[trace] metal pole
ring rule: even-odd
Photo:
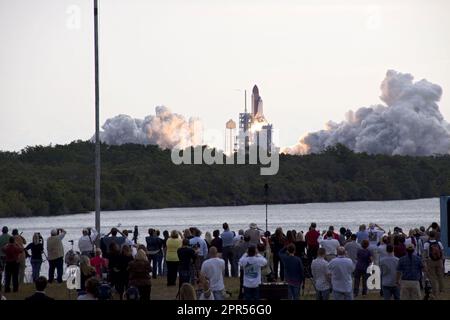
[[[268,204],[266,199],[266,231],[268,231]]]
[[[98,45],[98,0],[94,0],[94,30],[95,62],[95,227],[98,233],[100,233],[100,170],[101,170],[100,163],[100,146],[99,123],[99,68]]]
[[[267,183],[264,185],[265,193],[265,197],[266,213],[266,221],[265,219],[266,227],[266,231],[268,231],[268,189],[269,187]]]

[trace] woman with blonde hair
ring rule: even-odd
[[[207,244],[208,248],[208,250],[211,246],[211,245],[213,238],[210,232],[208,230],[206,233],[205,231],[205,235],[204,238]]]
[[[130,287],[132,286],[137,288],[139,292],[139,296],[141,301],[146,301],[150,300],[151,292],[151,278],[150,273],[152,269],[146,253],[143,249],[139,249],[133,261],[130,261],[128,265],[129,281],[128,283]]]
[[[81,291],[85,291],[85,285],[86,281],[92,277],[96,277],[96,269],[91,265],[89,256],[83,255],[80,258],[80,279],[81,285],[80,287]]]
[[[296,237],[294,243],[296,249],[295,251],[295,255],[301,258],[302,258],[305,256],[306,248],[307,245],[302,231],[301,231],[297,233],[296,232]]]
[[[197,300],[195,289],[190,283],[186,283],[185,281],[180,288],[179,295],[179,299],[182,300]]]
[[[167,274],[167,286],[172,286],[176,285],[177,274],[178,272],[179,259],[177,251],[182,245],[182,241],[179,232],[175,230],[172,230],[169,238],[166,243],[166,257],[168,273]]]

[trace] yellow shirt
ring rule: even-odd
[[[166,243],[166,249],[167,247],[166,256],[166,261],[178,262],[179,260],[178,256],[177,251],[182,245],[182,240],[178,238],[174,239],[175,238],[169,238]]]

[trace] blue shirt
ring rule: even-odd
[[[284,265],[284,274],[286,281],[289,285],[299,286],[303,282],[304,278],[304,271],[302,262],[300,258],[296,256],[291,256],[286,253],[286,247],[279,252],[280,258]]]
[[[368,249],[364,249],[362,248],[357,251],[357,260],[355,270],[362,272],[365,272],[369,266],[371,262],[370,257],[371,259],[372,255],[371,253]]]
[[[397,271],[402,273],[402,275],[401,279],[404,280],[419,281],[421,277],[422,271],[423,266],[422,261],[418,256],[414,255],[410,256],[407,254],[399,259],[398,265],[397,267]]]
[[[230,230],[226,230],[228,231],[224,231],[221,235],[222,241],[222,246],[224,247],[228,247],[233,246],[234,240],[234,234]]]
[[[189,242],[191,246],[198,244],[200,249],[198,253],[198,256],[206,257],[208,253],[208,250],[207,245],[205,240],[199,237],[195,237],[191,239],[190,240]]]
[[[363,231],[358,231],[356,234],[357,238],[357,242],[360,243],[364,240],[369,240],[369,234],[367,230]]]

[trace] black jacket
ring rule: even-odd
[[[48,297],[45,293],[39,292],[35,292],[34,294],[24,299],[27,301],[53,301],[54,299],[50,297]]]

